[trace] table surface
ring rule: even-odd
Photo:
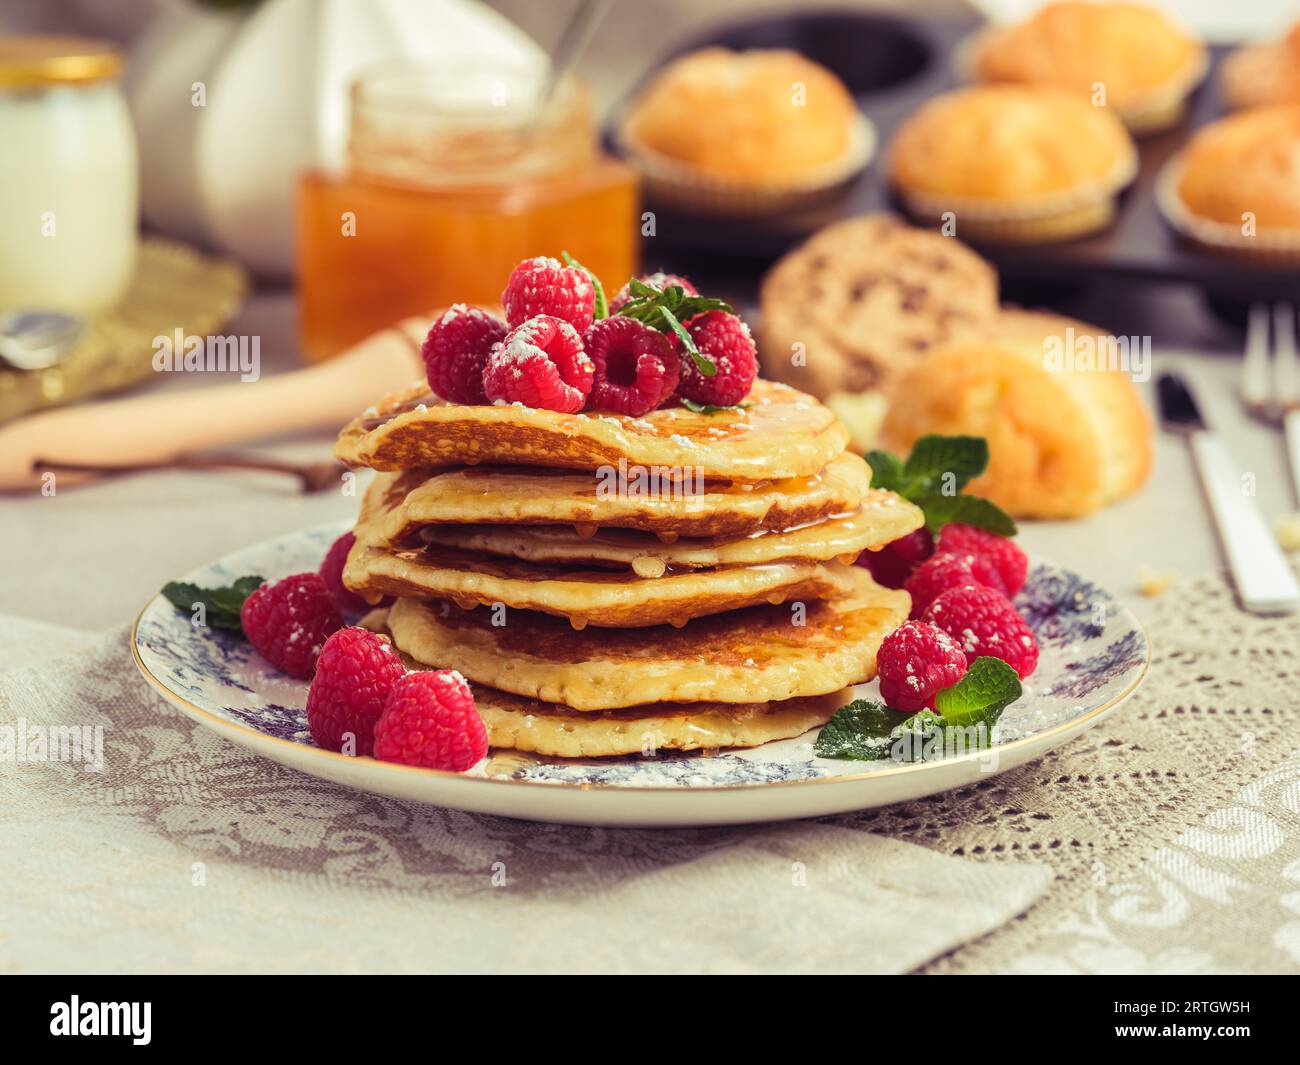
[[[0,501],[0,542],[17,545],[0,586],[0,611],[94,631],[129,619],[166,582],[225,552],[256,541],[320,523],[351,520],[357,499],[331,492],[305,497],[288,478],[259,474],[170,472],[140,475],[60,491],[48,497],[35,493]],[[1155,465],[1150,482],[1140,494],[1083,521],[1024,523],[1022,535],[1026,548],[1098,580],[1143,613],[1150,607],[1136,592],[1139,565],[1190,575],[1222,566],[1220,552],[1183,441],[1158,432]],[[1270,519],[1296,509],[1279,431],[1245,417],[1235,397],[1239,340],[1185,291],[1170,290],[1104,294],[1105,306],[1078,302],[1066,308],[1122,334],[1155,334],[1155,369],[1184,366],[1199,389],[1206,411],[1226,437],[1240,469],[1255,475],[1260,505]],[[261,335],[265,376],[298,367],[292,294],[274,290],[257,294],[227,332]],[[257,451],[302,460],[326,458],[332,438],[322,434],[270,440]],[[195,375],[149,387],[201,387],[218,381]],[[358,410],[375,397],[358,396]],[[1140,386],[1150,400],[1150,383]]]

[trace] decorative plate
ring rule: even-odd
[[[309,737],[304,708],[307,685],[276,672],[242,640],[221,631],[194,628],[187,617],[158,595],[144,607],[133,630],[133,654],[142,673],[164,698],[216,733],[285,765],[331,781],[395,797],[502,816],[568,823],[637,826],[710,825],[804,818],[884,805],[956,788],[1024,764],[1102,720],[1138,687],[1150,659],[1144,630],[1131,612],[1103,588],[1052,563],[1035,560],[1016,604],[1041,643],[1041,658],[1020,699],[1002,714],[989,749],[915,764],[830,760],[813,756],[815,733],[750,749],[583,761],[548,759],[511,751],[494,752],[466,775],[420,769],[319,750]],[[183,579],[203,585],[220,585],[252,572],[272,579],[316,568],[328,545],[344,530],[342,525],[312,529],[242,549],[200,568]],[[872,694],[875,685],[862,685],[858,694]]]

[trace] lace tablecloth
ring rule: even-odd
[[[1014,864],[1026,860],[1046,861],[1057,874],[1050,890],[1025,918],[926,967],[927,972],[1300,972],[1300,622],[1292,618],[1261,619],[1239,612],[1225,578],[1216,574],[1185,583],[1159,601],[1149,626],[1154,658],[1145,684],[1112,718],[1037,762],[966,790],[840,820],[892,838],[917,842],[948,854]]]
[[[640,971],[1300,971],[1300,626],[1240,615],[1220,577],[1185,584],[1162,600],[1151,627],[1156,657],[1144,688],[1109,721],[1036,763],[965,789],[888,809],[784,826],[678,831],[585,829],[514,822],[395,801],[348,790],[281,768],[213,736],[157,699],[133,671],[123,629],[96,637],[16,619],[0,619],[1,666],[25,665],[0,673],[0,724],[103,726],[104,763],[99,772],[67,763],[0,761],[3,794],[0,966],[8,970],[176,971],[573,970]]]

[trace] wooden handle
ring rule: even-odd
[[[413,317],[363,341],[335,359],[307,369],[245,382],[72,406],[22,418],[0,428],[0,491],[29,489],[42,483],[38,462],[115,466],[165,461],[185,453],[246,442],[277,433],[338,428],[386,393],[408,386],[423,374],[418,348],[428,321]],[[89,474],[58,473],[58,484],[71,484],[93,477]]]

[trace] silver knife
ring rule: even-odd
[[[1275,539],[1252,498],[1244,492],[1240,472],[1219,435],[1207,429],[1193,395],[1184,380],[1176,374],[1164,373],[1157,379],[1157,395],[1162,428],[1187,437],[1204,493],[1211,508],[1243,609],[1259,615],[1289,614],[1300,607],[1300,588]]]

